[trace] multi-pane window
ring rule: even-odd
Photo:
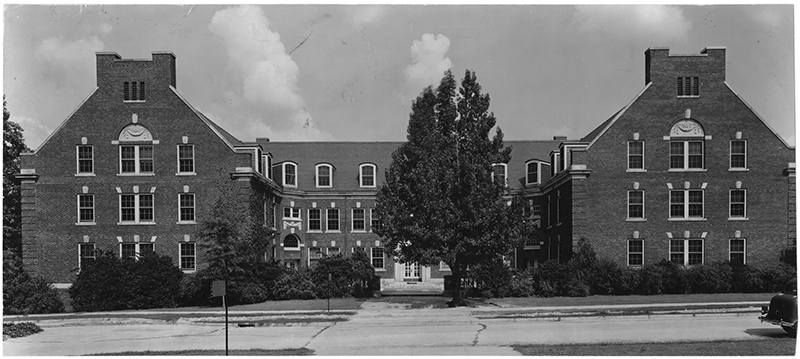
[[[328,256],[333,256],[338,255],[342,252],[341,251],[339,247],[329,247],[327,250]]]
[[[526,183],[527,185],[539,183],[539,162],[528,162],[526,165]]]
[[[532,215],[535,217],[540,217],[541,215],[541,206],[539,205],[533,205],[532,208]]]
[[[699,239],[674,239],[670,241],[670,261],[680,265],[695,265],[703,263],[703,240]]]
[[[298,237],[295,235],[288,235],[284,240],[284,249],[297,250],[299,249],[299,245],[300,243]]]
[[[730,200],[729,205],[730,209],[729,216],[731,218],[746,218],[746,190],[742,189],[730,189]]]
[[[316,182],[317,180],[316,187],[332,187],[332,166],[326,164],[316,165]]]
[[[677,97],[695,97],[699,96],[699,77],[677,77]]]
[[[185,242],[179,244],[180,264],[180,268],[185,271],[192,271],[196,270],[196,243],[192,242]]]
[[[293,163],[283,163],[283,179],[284,177],[283,186],[290,186],[297,187],[297,165]]]
[[[308,256],[309,260],[309,264],[311,268],[315,267],[319,260],[323,258],[322,248],[318,247],[310,247],[309,250],[309,254]]]
[[[149,145],[138,145],[134,146],[130,145],[120,146],[120,173],[126,174],[127,173],[135,174],[142,173],[153,173],[154,169],[153,160],[153,146]]]
[[[79,264],[79,268],[84,268],[84,265],[96,259],[95,244],[93,243],[78,243],[78,250],[79,254],[78,258]]]
[[[670,169],[704,169],[704,141],[674,141],[670,143]]]
[[[264,166],[264,173],[263,173],[268,179],[272,179],[272,156],[268,154],[263,156]]]
[[[669,218],[679,219],[682,218],[703,218],[704,214],[704,195],[703,190],[672,190],[670,193],[670,214]]]
[[[286,219],[295,219],[297,220],[301,219],[300,209],[298,208],[288,207],[284,207],[284,213],[283,217]]]
[[[339,212],[339,208],[328,208],[327,211],[326,226],[327,224],[327,231],[340,231]]]
[[[150,223],[154,222],[154,211],[153,194],[120,194],[120,222],[129,223]]]
[[[375,181],[376,167],[372,164],[361,164],[359,170],[360,174],[359,179],[360,177],[360,187],[376,187]]]
[[[493,182],[501,184],[503,186],[507,186],[507,164],[501,163],[497,164],[492,164],[492,178]]]
[[[153,243],[120,243],[120,258],[128,258],[137,259],[140,257],[148,254],[154,252],[154,247]]]
[[[94,199],[94,195],[90,194],[82,194],[78,196],[78,223],[94,223],[95,221]]]
[[[321,209],[317,208],[312,208],[308,210],[308,231],[321,231],[322,229]]]
[[[745,264],[745,239],[741,238],[734,239],[730,239],[729,260],[732,263],[736,263]]]
[[[93,146],[89,145],[83,145],[81,146],[77,146],[77,174],[94,174],[93,159]]]
[[[743,169],[747,168],[747,142],[744,140],[732,140],[730,143],[730,169]]]
[[[362,208],[353,208],[352,211],[352,228],[351,226],[353,232],[361,232],[366,231],[365,224],[365,210]]]
[[[376,269],[384,269],[384,248],[380,247],[372,247],[371,250],[371,260],[372,266]]]
[[[179,222],[195,222],[195,195],[192,193],[180,193],[179,196]]]
[[[644,170],[644,141],[628,141],[628,169],[635,169]]]
[[[644,190],[629,190],[628,193],[628,219],[645,219],[644,210]]]
[[[194,173],[194,145],[178,145],[178,173]]]
[[[124,82],[124,90],[123,88],[124,96],[124,101],[145,101],[145,82]]]
[[[643,266],[644,246],[644,241],[641,239],[633,239],[628,241],[628,266]]]

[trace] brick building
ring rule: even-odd
[[[71,283],[83,258],[94,256],[95,250],[111,251],[125,257],[152,250],[171,256],[186,273],[203,267],[194,232],[219,195],[219,185],[233,185],[242,215],[263,219],[264,228],[275,227],[280,234],[272,239],[266,257],[273,257],[294,268],[311,266],[322,256],[366,250],[385,290],[415,288],[441,289],[447,266],[422,267],[411,263],[398,263],[387,254],[382,239],[371,231],[376,192],[399,142],[275,142],[265,139],[243,143],[190,106],[176,90],[175,57],[170,53],[153,53],[151,60],[126,60],[113,53],[97,53],[97,88],[34,153],[23,155],[21,174],[23,210],[23,258],[25,267],[64,287]],[[776,260],[781,249],[795,243],[794,151],[725,83],[725,48],[708,48],[698,55],[670,55],[668,49],[647,49],[645,87],[638,96],[584,138],[576,141],[557,136],[551,141],[506,141],[513,149],[510,163],[494,165],[495,178],[508,184],[510,193],[521,193],[527,202],[527,215],[539,229],[511,255],[512,264],[523,269],[551,259],[566,261],[579,238],[589,239],[599,255],[633,267],[666,259],[687,265],[723,260],[765,263]]]

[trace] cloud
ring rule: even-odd
[[[580,31],[605,38],[610,37],[628,37],[640,40],[669,42],[688,38],[688,35],[692,28],[692,24],[683,14],[682,10],[676,7],[662,5],[620,6],[604,5],[602,6],[576,6],[574,21],[575,25]]]
[[[103,23],[98,26],[98,30],[103,34],[108,34],[112,32],[113,28],[114,27],[110,24],[106,23]]]
[[[754,7],[749,11],[744,12],[748,15],[755,21],[766,28],[771,30],[775,30],[779,28],[783,21],[783,17],[787,14],[791,14],[791,8],[785,9],[770,7]]]
[[[39,68],[43,69],[45,78],[53,82],[57,87],[68,86],[77,83],[83,83],[87,79],[95,76],[95,53],[104,50],[104,43],[95,36],[91,36],[87,38],[74,41],[68,41],[59,37],[53,37],[45,39],[37,46],[35,53],[36,59],[42,62]]]
[[[227,50],[229,69],[235,75],[233,97],[240,96],[242,105],[247,108],[240,109],[241,113],[269,113],[280,119],[269,125],[265,124],[259,128],[271,129],[273,125],[280,126],[282,133],[294,133],[298,139],[313,140],[330,139],[330,135],[318,129],[310,113],[305,109],[306,103],[301,95],[297,85],[300,70],[298,66],[287,52],[279,34],[269,29],[269,20],[259,7],[244,5],[223,9],[214,14],[209,25],[210,30],[223,41]],[[242,129],[244,123],[235,123],[231,128],[239,128],[242,133],[252,137],[253,131],[249,127]],[[239,118],[239,121],[252,122],[251,116],[234,116],[225,116],[228,123],[233,118]],[[273,138],[277,141],[281,141],[285,138]]]
[[[414,40],[410,49],[411,55],[411,64],[406,67],[405,72],[407,89],[412,93],[417,94],[425,87],[438,84],[442,78],[445,71],[453,67],[452,62],[445,55],[450,46],[450,40],[442,34],[436,35],[425,33],[420,40]]]
[[[354,25],[359,28],[378,23],[384,18],[391,7],[385,6],[371,5],[369,6],[356,6],[351,18]]]

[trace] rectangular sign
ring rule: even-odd
[[[226,294],[226,290],[225,281],[221,280],[217,280],[212,282],[211,291],[211,296],[214,297],[225,296]]]

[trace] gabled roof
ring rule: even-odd
[[[612,121],[622,110],[621,108],[605,121],[597,127],[584,137],[580,139],[583,142],[591,142],[601,134],[609,126]]]
[[[783,137],[776,132],[745,100],[735,91],[733,89],[726,81],[725,83],[726,87],[754,114],[756,118],[758,118],[773,134],[789,149],[794,149],[794,147],[789,145],[783,138]]]
[[[598,138],[602,136],[606,131],[609,128],[613,125],[620,116],[622,116],[627,109],[642,96],[642,95],[652,84],[652,82],[649,82],[631,101],[613,115],[594,130],[590,132],[587,136],[582,139],[582,142],[588,142],[587,148],[591,148]]]
[[[177,90],[175,87],[170,86],[170,88],[176,96],[200,118],[206,125],[210,127],[215,134],[216,134],[233,150],[235,146],[239,146],[243,143],[214,122],[192,106],[189,102],[184,99]]]

